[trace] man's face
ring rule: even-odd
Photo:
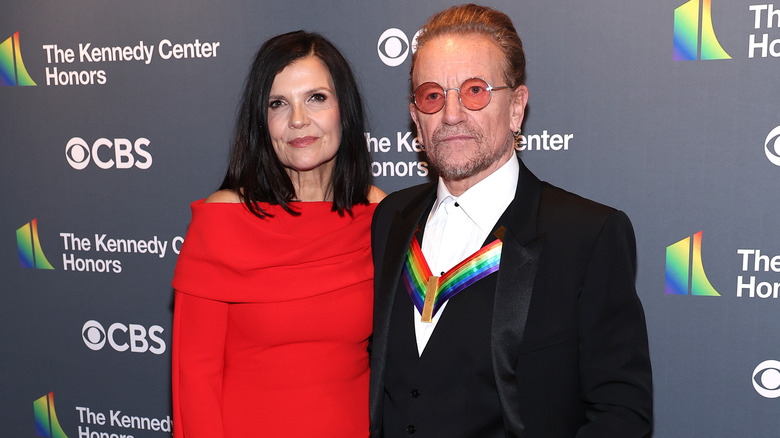
[[[457,90],[448,90],[444,107],[434,114],[426,114],[418,110],[414,103],[410,104],[410,113],[426,151],[430,164],[446,182],[456,181],[465,183],[467,188],[483,179],[507,161],[514,152],[512,132],[520,129],[528,94],[526,86],[519,86],[515,89],[493,90],[490,103],[483,109],[476,111],[467,109],[460,103]],[[456,35],[442,35],[429,41],[418,51],[412,78],[413,89],[425,82],[436,82],[444,88],[458,88],[466,79],[481,78],[493,87],[506,86],[503,71],[503,55],[499,47],[488,37],[478,34]]]

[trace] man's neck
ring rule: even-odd
[[[442,180],[447,189],[453,196],[458,197],[503,166],[507,161],[515,156],[514,148],[508,150],[508,153],[493,163],[487,168],[474,175],[458,180],[449,180],[442,178]]]

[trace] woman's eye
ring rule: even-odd
[[[310,99],[313,101],[319,102],[323,102],[327,100],[327,96],[324,94],[320,93],[316,93],[312,95]]]
[[[276,109],[282,106],[283,104],[284,103],[280,100],[273,100],[269,102],[269,108],[274,109]]]

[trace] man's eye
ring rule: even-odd
[[[477,86],[473,86],[468,88],[468,90],[471,95],[478,95],[485,92],[486,91],[483,87]]]

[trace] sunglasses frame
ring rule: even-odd
[[[484,79],[477,77],[473,77],[465,80],[457,87],[446,88],[436,82],[431,81],[425,82],[416,87],[413,93],[412,98],[415,107],[421,112],[425,114],[435,114],[442,110],[446,104],[447,92],[451,90],[457,90],[459,103],[465,108],[471,111],[479,111],[487,107],[492,100],[492,91],[496,90],[509,89],[509,86],[499,86],[493,87]],[[472,80],[478,80],[482,82],[486,85],[485,89],[489,94],[488,99],[484,106],[476,109],[470,108],[463,103],[460,92],[465,83]],[[417,93],[420,88],[429,84],[433,84],[439,87],[443,92],[444,99],[443,97],[441,107],[434,111],[430,112],[425,111],[417,104]]]

